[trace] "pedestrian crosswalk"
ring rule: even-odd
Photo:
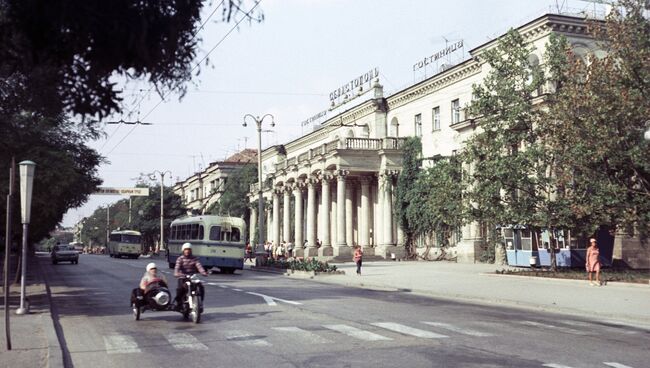
[[[303,326],[251,326],[252,331],[240,329],[222,329],[212,330],[206,338],[205,331],[197,330],[198,337],[189,332],[174,332],[161,335],[173,349],[180,351],[209,352],[213,344],[233,344],[247,349],[254,348],[265,349],[290,341],[307,345],[340,343],[344,339],[361,342],[394,343],[399,339],[446,340],[457,338],[482,338],[500,336],[495,332],[475,329],[474,326],[460,325],[443,322],[426,321],[403,323],[380,321],[379,322],[351,323],[338,323]],[[151,341],[151,336],[144,337],[113,333],[103,336],[104,347],[107,354],[132,354],[159,348],[160,344],[148,344],[144,341]],[[556,332],[571,334],[584,333],[564,326],[531,321],[517,321],[514,325],[543,328]],[[603,368],[635,368],[618,362],[601,362]],[[540,365],[549,368],[575,368],[571,366],[556,362],[548,362]],[[577,322],[565,324],[572,326],[581,326],[588,327],[588,323]],[[137,344],[139,340],[144,340],[142,345]]]

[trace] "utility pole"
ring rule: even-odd
[[[155,180],[155,175],[156,173],[160,175],[160,217],[160,240],[159,251],[165,250],[164,241],[164,177],[167,173],[172,179],[172,174],[170,170],[164,171],[155,170],[150,176],[151,180]]]
[[[11,160],[9,183],[9,192],[7,196],[6,221],[5,244],[4,273],[4,296],[5,306],[4,310],[5,320],[5,324],[6,346],[7,350],[11,350],[10,322],[9,315],[10,311],[9,304],[10,285],[9,284],[9,259],[11,248],[12,230],[12,222],[13,210],[12,206],[15,183],[15,159],[13,156]]]

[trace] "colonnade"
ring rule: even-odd
[[[393,212],[394,188],[397,171],[389,171],[351,175],[346,169],[333,171],[322,171],[317,175],[303,176],[298,179],[275,184],[270,195],[271,202],[266,208],[266,239],[278,243],[282,242],[293,243],[294,257],[346,257],[352,255],[352,247],[356,245],[362,246],[366,254],[387,257],[402,245],[401,232],[395,221]],[[256,206],[252,206],[250,236],[254,238],[257,215]]]

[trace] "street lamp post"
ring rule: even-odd
[[[260,266],[262,254],[264,254],[263,243],[264,239],[263,234],[263,212],[263,198],[262,175],[262,143],[261,139],[262,129],[262,123],[266,117],[271,117],[271,127],[275,126],[273,115],[269,114],[262,116],[262,118],[256,117],[250,114],[246,114],[243,119],[243,126],[247,127],[246,119],[249,118],[253,119],[257,127],[258,139],[258,242],[256,252],[256,266]]]
[[[164,171],[154,170],[150,177],[154,181],[156,173],[160,175],[160,196],[161,194],[160,201],[160,247],[159,251],[165,251],[164,242],[164,176],[168,173],[171,179],[172,174],[170,170]]]
[[[29,312],[29,306],[25,304],[26,284],[26,278],[27,264],[26,260],[27,256],[28,230],[31,212],[31,205],[34,173],[36,164],[31,161],[23,161],[19,163],[20,169],[20,186],[21,208],[21,215],[23,227],[22,247],[21,280],[21,289],[20,306],[16,313],[20,315],[25,314]]]

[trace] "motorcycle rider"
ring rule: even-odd
[[[184,243],[182,246],[182,255],[178,257],[175,264],[174,275],[178,280],[175,302],[176,302],[176,309],[180,309],[187,290],[184,277],[187,275],[192,275],[196,273],[200,273],[206,277],[208,274],[201,264],[198,258],[192,255],[192,247],[190,243]],[[199,284],[199,295],[203,301],[204,295],[204,289],[202,284]]]
[[[155,282],[160,282],[167,286],[167,281],[164,275],[157,273],[157,267],[155,263],[152,262],[146,265],[146,271],[141,279],[140,283],[138,288],[133,289],[131,299],[132,303],[140,304],[143,300],[145,291],[148,285]]]

